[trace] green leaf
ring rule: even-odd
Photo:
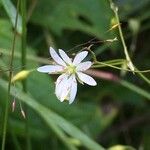
[[[26,94],[20,91],[19,89],[12,87],[11,90],[11,95],[15,96],[20,100],[29,106],[37,112],[47,123],[47,124],[51,125],[55,124],[65,131],[66,133],[74,138],[78,139],[81,143],[83,145],[89,149],[92,150],[104,150],[104,148],[95,142],[91,139],[85,134],[80,130],[72,124],[48,108],[47,108],[43,106],[35,100]],[[1,79],[0,80],[0,85],[3,89],[7,91],[7,82]],[[16,96],[15,91],[17,91],[17,95]]]
[[[1,0],[3,6],[5,10],[11,21],[13,25],[14,27],[15,25],[16,12],[17,12],[15,7],[11,1],[9,0]],[[17,32],[21,34],[22,32],[22,20],[20,14],[18,17],[17,30]]]
[[[45,1],[38,1],[37,7],[33,13],[31,20],[33,22],[48,28],[54,32],[55,34],[60,35],[64,29],[71,30],[76,30],[81,31],[94,36],[103,38],[106,37],[106,32],[110,27],[111,11],[110,11],[108,2],[104,0],[72,0],[74,1],[66,0],[59,1],[54,5],[51,1],[47,0],[43,0]],[[44,4],[47,3],[47,5]]]

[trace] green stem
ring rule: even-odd
[[[141,78],[149,85],[150,85],[150,80],[140,72],[138,72],[138,74],[140,77]],[[140,71],[138,69],[135,70]]]
[[[10,63],[9,67],[10,65],[9,76],[8,90],[7,97],[8,95],[6,102],[4,116],[3,132],[2,137],[2,143],[1,150],[5,150],[6,134],[7,130],[7,126],[9,111],[9,106],[10,94],[11,84],[11,80],[13,69],[13,61],[15,48],[16,38],[17,30],[16,32],[17,28],[18,16],[19,6],[20,0],[18,0],[17,5],[17,9],[15,21],[15,26],[14,35],[12,47],[10,59]]]
[[[116,5],[115,7],[115,4],[111,1],[113,0],[109,0],[110,2],[111,7],[113,11],[114,11],[118,26],[120,36],[124,50],[124,51],[127,61],[128,65],[130,62],[130,67],[129,68],[134,72],[138,72],[137,73],[143,80],[149,84],[150,84],[150,80],[145,77],[139,70],[135,68],[131,60],[128,52],[126,44],[124,38],[120,24],[119,16],[118,13],[118,9]],[[137,70],[135,71],[134,69],[135,69]]]
[[[121,68],[108,63],[102,62],[97,61],[96,64],[96,69],[98,67],[98,63],[100,68],[102,65],[106,67],[107,66],[115,69],[127,71],[132,72],[134,71],[132,71],[128,69],[123,69]],[[143,73],[141,72],[146,73],[150,72],[150,70],[144,70],[140,71],[136,70],[134,72],[136,73],[140,73],[138,72]],[[95,65],[91,66],[94,68]]]
[[[27,35],[26,20],[26,0],[22,0],[21,2],[21,6],[22,22],[22,38],[21,47],[22,51],[21,56],[22,70],[26,69],[26,39]],[[27,108],[25,105],[26,121],[26,128],[25,126],[26,134],[26,144],[27,150],[31,150],[31,142],[29,132],[29,125],[28,112]],[[22,82],[23,90],[26,94],[27,90],[27,84],[26,80],[23,80]]]
[[[113,60],[104,61],[102,62],[109,63],[113,63],[116,62],[114,63],[119,62],[123,62],[127,60],[123,59],[115,59]]]
[[[124,63],[122,62],[117,62],[115,63],[108,63],[108,65],[114,66],[121,65]],[[92,68],[97,68],[106,67],[106,65],[93,65]],[[121,68],[120,67],[120,69],[121,69]]]
[[[22,41],[21,45],[22,51],[22,56],[21,60],[22,64],[22,69],[25,69],[26,63],[26,0],[22,0],[21,3],[21,7],[22,21]]]
[[[118,7],[116,6],[115,5],[112,1],[113,0],[109,0],[110,2],[111,9],[114,11],[115,17],[118,25],[119,33],[123,47],[125,56],[128,63],[129,68],[134,72],[134,66],[129,55],[125,41],[122,30],[120,25],[120,21],[118,13]]]
[[[124,80],[121,80],[119,83],[123,86],[139,94],[143,96],[149,100],[150,100],[150,93],[148,93],[148,92],[144,90],[139,87],[138,87],[131,83]]]

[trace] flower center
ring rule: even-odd
[[[75,74],[76,72],[76,67],[75,66],[71,66],[71,65],[67,67],[67,70],[68,74]]]

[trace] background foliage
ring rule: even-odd
[[[43,150],[50,149],[54,150],[79,149],[86,149],[97,150],[105,148],[110,148],[110,150],[115,150],[140,149],[149,150],[150,146],[149,142],[150,138],[150,120],[149,103],[150,97],[149,92],[149,85],[135,74],[125,72],[125,76],[121,76],[121,71],[107,67],[97,70],[106,72],[112,75],[116,75],[126,82],[119,83],[102,79],[97,77],[98,86],[94,87],[82,86],[78,86],[78,94],[74,103],[70,105],[66,102],[60,103],[54,94],[54,82],[57,76],[51,76],[39,73],[35,71],[30,74],[27,79],[27,92],[22,91],[23,87],[21,82],[17,82],[11,89],[11,93],[6,143],[6,149],[12,149],[16,150],[29,149]],[[79,44],[84,43],[94,38],[101,41],[117,37],[119,41],[111,43],[103,42],[95,45],[91,48],[97,56],[98,60],[103,61],[121,58],[124,58],[123,50],[116,27],[113,31],[108,31],[115,23],[115,18],[108,1],[104,0],[31,0],[26,2],[27,4],[26,13],[27,43],[26,69],[32,69],[49,62],[48,59],[49,55],[48,50],[49,46],[65,49],[71,57],[73,53],[77,52],[84,47],[79,47],[75,49],[70,49]],[[149,8],[150,4],[149,0],[143,0],[138,2],[135,0],[116,0],[115,2],[119,8],[119,15],[121,20],[121,24],[127,45],[129,49],[130,55],[134,63],[141,71],[149,68],[150,64],[149,58],[150,54],[149,48],[150,34],[150,13]],[[5,104],[7,97],[8,71],[14,31],[17,1],[13,0],[1,0],[0,3],[0,92],[0,135],[2,140],[2,133]],[[22,20],[23,20],[21,7],[19,7],[19,15],[18,19],[16,43],[13,66],[13,74],[19,73],[22,67],[21,60],[22,50],[21,52],[22,32],[23,27]],[[23,109],[28,111],[26,120],[23,118],[20,111],[19,102],[23,103]],[[12,101],[16,98],[16,105],[15,112],[11,112]],[[142,94],[144,90],[148,91],[146,94]],[[148,72],[145,76],[150,77]],[[28,129],[25,127],[28,123]],[[140,91],[137,87],[141,87]],[[130,145],[128,146],[120,146],[122,145]]]

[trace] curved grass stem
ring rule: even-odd
[[[27,20],[26,17],[27,19],[26,14],[27,14],[26,11],[26,0],[22,0],[21,3],[21,7],[22,23],[22,31],[21,46],[21,51],[22,49],[21,58],[22,70],[25,70],[26,68],[26,58],[27,54],[26,49],[27,45],[26,47],[26,38],[27,34],[26,21]],[[31,142],[29,132],[29,123],[28,114],[28,110],[27,106],[24,106],[25,110],[26,118],[26,124],[25,128],[26,132],[26,148],[27,150],[31,150]],[[22,81],[23,90],[26,94],[27,90],[27,81],[25,80]]]
[[[8,85],[7,98],[5,106],[4,119],[3,130],[2,137],[2,141],[1,150],[5,150],[6,134],[7,130],[7,126],[9,111],[9,105],[10,95],[11,83],[11,79],[13,71],[13,61],[15,48],[16,38],[17,30],[16,32],[17,28],[18,16],[18,12],[19,8],[20,0],[18,0],[17,5],[17,11],[15,21],[15,27],[13,40],[11,54],[10,59],[10,63],[9,68],[10,66],[9,73],[9,80]]]

